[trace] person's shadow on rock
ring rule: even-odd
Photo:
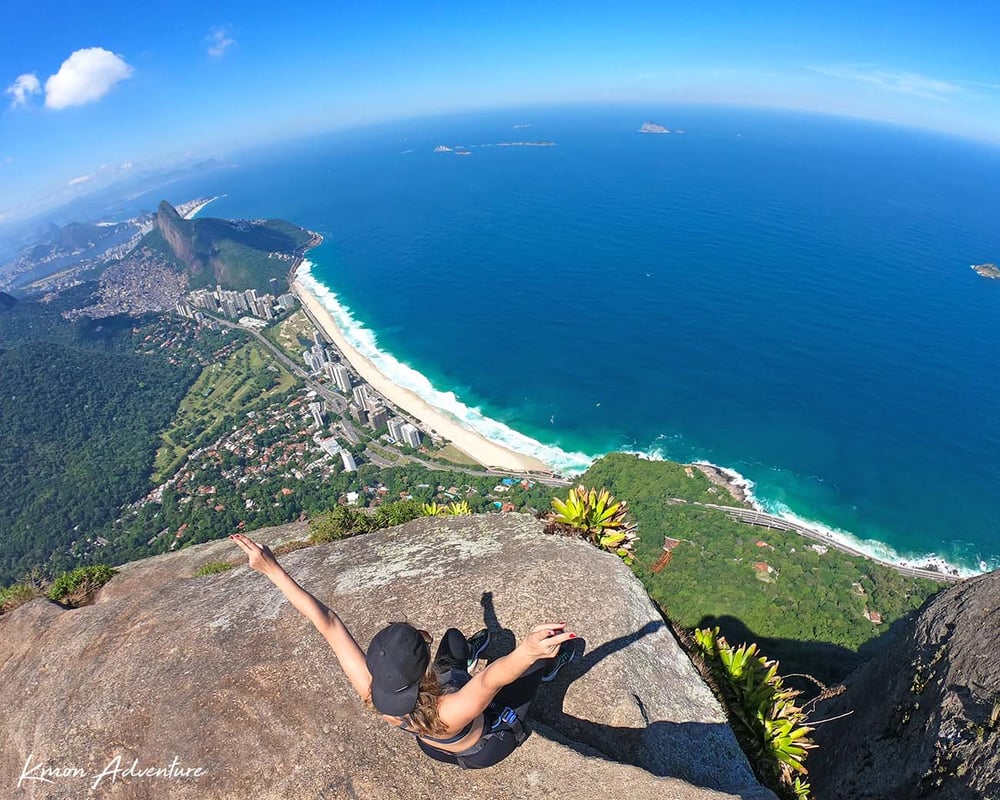
[[[628,647],[635,642],[666,627],[661,619],[648,623],[637,631],[601,644],[588,652],[585,638],[573,639],[579,649],[575,658],[562,668],[554,680],[542,686],[531,707],[527,726],[529,730],[590,757],[601,757],[609,761],[634,765],[661,777],[676,777],[695,785],[733,793],[740,797],[757,798],[765,796],[759,787],[746,785],[751,781],[749,770],[734,770],[726,762],[736,744],[728,725],[720,723],[649,721],[641,698],[633,692],[630,700],[636,704],[640,715],[647,723],[644,727],[632,728],[596,722],[566,713],[563,708],[569,686],[607,657]],[[497,615],[491,591],[485,591],[481,598],[484,626],[490,633],[490,643],[483,655],[484,660],[492,661],[512,652],[517,645],[513,631],[503,626]],[[604,710],[595,697],[594,716],[599,718]]]

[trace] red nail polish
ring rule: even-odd
[[[576,638],[576,634],[574,633],[570,633],[569,636],[569,638]]]

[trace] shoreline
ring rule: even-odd
[[[448,440],[483,467],[533,474],[557,474],[553,467],[539,459],[494,441],[461,421],[455,415],[437,407],[410,389],[397,384],[347,340],[343,332],[317,294],[304,284],[300,272],[304,263],[307,269],[313,265],[303,257],[295,265],[290,276],[291,289],[329,339],[341,350],[344,358],[362,378],[391,403],[420,423],[422,428]],[[705,461],[697,461],[689,465],[704,474],[712,483],[728,493],[746,508],[769,514],[809,530],[816,540],[849,554],[862,557],[904,572],[914,570],[936,572],[946,580],[950,577],[967,578],[982,574],[982,570],[956,565],[933,553],[922,556],[901,557],[886,542],[866,540],[849,532],[831,528],[819,522],[800,517],[789,509],[768,509],[753,493],[753,482],[735,470]],[[632,451],[644,458],[657,459],[655,454]]]
[[[388,401],[418,421],[425,431],[448,440],[457,448],[484,467],[523,473],[555,474],[553,468],[535,457],[520,453],[496,443],[479,433],[470,429],[447,413],[433,406],[411,390],[398,385],[380,371],[376,365],[349,342],[331,313],[323,304],[317,295],[304,284],[299,274],[302,261],[294,269],[290,287],[309,314],[359,376]]]
[[[222,197],[224,197],[224,195],[214,197],[210,198],[190,209],[183,217],[183,219],[188,220],[192,219],[209,204]]]
[[[734,470],[704,461],[698,461],[687,465],[699,470],[715,485],[726,491],[746,508],[774,517],[790,524],[789,529],[808,539],[856,557],[861,557],[911,576],[923,577],[941,582],[951,582],[957,579],[962,580],[986,573],[982,571],[956,565],[932,553],[923,557],[903,558],[894,553],[895,558],[880,555],[865,546],[873,542],[892,551],[891,546],[878,540],[865,540],[849,532],[831,528],[821,523],[801,517],[790,511],[772,511],[766,508],[752,492],[753,482]]]

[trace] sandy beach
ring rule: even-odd
[[[461,424],[451,416],[429,404],[415,393],[394,383],[379,371],[374,364],[355,349],[346,339],[330,314],[315,296],[298,279],[291,282],[292,291],[358,374],[388,401],[421,423],[423,429],[447,439],[456,447],[483,466],[522,473],[536,471],[551,473],[553,469],[536,458],[516,452],[494,442]]]
[[[207,199],[193,207],[181,216],[185,219],[189,220],[194,218],[198,213],[215,200],[219,199],[220,196]]]

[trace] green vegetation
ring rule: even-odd
[[[230,355],[225,361],[214,363],[205,368],[186,394],[174,418],[162,435],[162,443],[156,455],[152,480],[158,484],[178,469],[191,451],[212,441],[227,424],[275,396],[286,393],[298,384],[298,380],[275,360],[266,358],[257,343],[250,342]]]
[[[448,462],[463,466],[470,466],[474,467],[479,466],[477,462],[458,448],[453,444],[449,443],[439,450],[430,452],[430,457],[436,460]]]
[[[636,571],[652,598],[674,622],[686,629],[718,625],[730,641],[754,641],[794,673],[807,672],[825,682],[839,680],[877,644],[871,640],[942,587],[932,581],[907,577],[889,567],[832,549],[822,554],[805,538],[793,533],[765,529],[736,522],[723,512],[689,503],[736,503],[722,496],[700,472],[675,463],[650,461],[623,454],[611,454],[597,461],[580,479],[588,484],[608,487],[617,496],[627,498],[640,538],[636,545]],[[658,572],[652,570],[663,554],[665,536],[679,541],[670,551],[669,563]],[[865,610],[880,612],[885,624],[877,627],[865,617]],[[687,500],[689,504],[672,502],[672,497]]]
[[[582,484],[569,490],[566,500],[555,497],[551,500],[554,511],[550,516],[553,530],[562,527],[581,534],[595,546],[618,555],[629,565],[634,563],[633,549],[636,538],[633,527],[627,524],[627,502],[616,501],[607,489],[586,489]]]
[[[36,573],[9,586],[0,588],[0,614],[6,613],[34,599],[43,595],[41,577]]]
[[[296,309],[285,318],[263,330],[262,335],[270,341],[288,357],[296,363],[300,363],[302,350],[313,346],[312,334],[315,329],[312,323],[302,309]]]
[[[31,343],[43,342],[94,351],[116,352],[130,350],[134,318],[121,316],[97,320],[85,319],[70,323],[60,316],[66,305],[58,300],[48,303],[25,300],[11,302],[10,295],[5,295],[8,299],[0,308],[0,350],[13,349]],[[82,290],[89,294],[95,286]]]
[[[807,771],[804,762],[809,750],[816,747],[807,736],[814,730],[806,724],[806,714],[796,701],[802,693],[785,687],[783,679],[778,673],[778,663],[759,654],[757,644],[730,645],[717,628],[695,630],[696,644],[723,693],[738,735],[759,777],[767,784],[792,797],[807,800],[811,788],[800,779]]]
[[[262,292],[269,291],[269,280],[274,277],[286,285],[290,262],[273,254],[289,256],[301,252],[312,238],[310,233],[284,220],[266,220],[258,222],[234,221],[205,217],[183,220],[168,203],[162,202],[158,211],[158,224],[167,226],[164,234],[154,230],[142,243],[157,247],[160,240],[169,245],[176,257],[187,265],[192,288],[219,284],[228,289],[242,290],[252,288]]]
[[[200,577],[222,573],[230,570],[234,568],[237,564],[225,562],[209,562],[197,569],[195,573],[195,577]]]
[[[145,493],[158,435],[196,375],[196,368],[172,366],[160,358],[34,342],[0,353],[0,474],[0,527],[4,540],[0,560],[0,581],[9,581],[61,551],[82,533],[99,528],[112,519],[119,507]]]
[[[43,597],[67,607],[79,607],[89,604],[97,590],[109,581],[118,572],[106,564],[98,564],[79,568],[60,573],[52,581],[47,583],[38,570],[33,570],[30,575],[6,587],[0,589],[0,614],[7,613],[35,598]]]
[[[66,606],[77,607],[89,604],[95,592],[112,578],[116,574],[116,570],[105,564],[79,567],[71,571],[58,575],[48,588],[46,595],[48,599]]]
[[[422,516],[460,516],[469,515],[473,513],[467,501],[459,501],[461,502],[443,503],[432,502],[422,504],[421,509]]]
[[[338,500],[353,491],[359,493],[359,504],[377,508],[380,502],[390,505],[393,499],[411,499],[417,504],[465,499],[474,513],[497,511],[500,500],[491,495],[498,478],[445,470],[432,470],[414,463],[385,469],[363,462],[355,472],[338,471],[326,479],[310,469],[302,469],[300,478],[288,475],[258,476],[243,485],[225,476],[239,458],[222,450],[215,459],[199,463],[196,484],[181,491],[169,487],[163,492],[162,501],[143,504],[97,532],[111,542],[99,552],[101,560],[117,564],[170,550],[176,533],[184,529],[181,547],[222,538],[236,530],[246,531],[292,522],[306,515],[310,520],[339,507]],[[548,507],[555,490],[540,483],[527,490],[517,484],[500,497],[516,509],[534,513]],[[251,440],[259,450],[288,431],[267,431]],[[205,495],[198,493],[197,485],[214,487],[216,491]],[[457,489],[462,495],[448,494],[448,488]]]
[[[371,510],[347,505],[339,506],[310,520],[309,526],[311,541],[315,543],[329,542],[405,523],[423,515],[420,504],[413,501],[401,501],[381,506]]]

